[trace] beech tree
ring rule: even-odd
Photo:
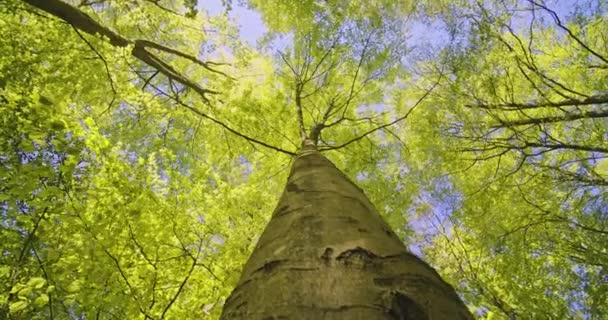
[[[606,298],[605,128],[606,79],[605,2],[579,1],[566,13],[563,4],[528,1],[420,1],[223,1],[224,12],[213,16],[197,1],[117,0],[8,0],[0,2],[0,47],[0,131],[0,319],[253,319],[276,318],[377,319],[469,318],[502,319],[537,318],[600,318],[605,314]],[[242,38],[231,10],[245,7],[259,14],[267,30],[255,47]],[[424,33],[443,40],[424,42]]]

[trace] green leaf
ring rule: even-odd
[[[34,277],[29,280],[27,284],[29,286],[31,286],[37,289],[39,289],[43,287],[46,283],[46,281],[44,278],[38,277]]]
[[[46,294],[41,294],[41,295],[37,297],[34,301],[34,303],[37,307],[41,307],[45,305],[49,302],[49,296]]]
[[[30,302],[21,300],[9,304],[9,311],[11,314],[15,314],[26,309]]]

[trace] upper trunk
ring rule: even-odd
[[[380,216],[362,191],[311,145],[305,145],[296,157],[286,186],[278,205],[243,270],[239,283],[225,303],[222,319],[435,319],[473,319],[450,285],[444,282],[434,269],[409,252],[389,226]]]

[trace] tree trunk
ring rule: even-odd
[[[474,319],[452,287],[442,280],[435,270],[408,251],[389,226],[379,215],[364,193],[327,159],[312,146],[304,146],[297,155],[280,201],[243,270],[239,283],[225,303],[221,320],[290,319]]]

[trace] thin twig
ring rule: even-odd
[[[434,89],[438,84],[442,78],[443,74],[441,74],[437,81],[434,83],[430,89],[426,91],[422,97],[418,99],[416,103],[407,111],[405,115],[393,121],[377,127],[369,131],[340,145],[324,148],[319,149],[319,151],[336,150],[347,146],[353,143],[362,139],[370,134],[395,124],[406,119],[416,108]]]

